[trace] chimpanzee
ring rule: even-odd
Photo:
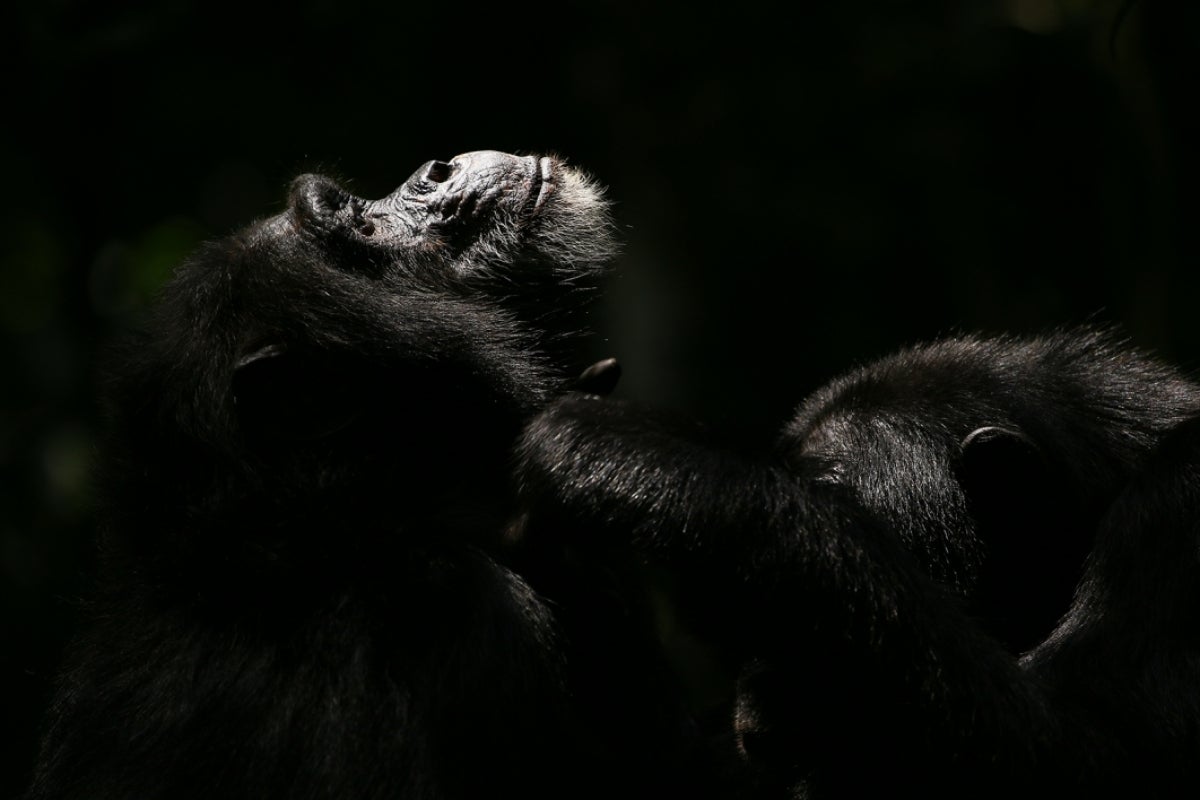
[[[699,585],[692,602],[697,628],[720,642],[741,667],[733,721],[759,797],[1195,796],[1200,786],[1200,388],[1107,331],[1083,328],[1028,339],[961,336],[906,350],[837,379],[802,404],[770,454],[750,455],[715,446],[694,426],[611,399],[581,393],[554,401],[528,428],[520,446],[523,491],[543,523],[603,546],[630,540]]]
[[[512,473],[512,446],[528,418],[569,382],[563,354],[613,245],[605,202],[592,181],[557,158],[476,152],[426,164],[382,200],[365,201],[323,176],[296,178],[285,211],[200,251],[168,282],[144,329],[115,356],[107,389],[109,424],[96,474],[101,502],[100,583],[87,628],[72,648],[50,716],[30,798],[354,798],[404,798],[705,796],[711,759],[693,754],[694,728],[666,676],[636,590],[626,593],[620,565],[579,564],[554,545],[523,548]],[[556,599],[533,585],[539,575],[564,592]],[[603,369],[582,380],[590,389],[611,379]]]
[[[837,380],[803,404],[772,455],[749,455],[712,446],[692,425],[603,397],[617,371],[605,362],[572,381],[566,345],[612,246],[599,191],[559,160],[484,152],[426,164],[389,197],[371,203],[316,175],[296,179],[286,211],[201,251],[168,284],[145,328],[117,357],[107,389],[111,420],[97,472],[102,509],[100,590],[61,679],[30,798],[533,798],[802,796],[1159,793],[1197,784],[1200,666],[1197,494],[1200,388],[1103,332],[1071,331],[1031,340],[960,338],[910,350]],[[681,576],[697,628],[741,669],[730,726],[751,773],[729,769],[693,723],[655,644],[652,620],[624,555],[634,545]]]

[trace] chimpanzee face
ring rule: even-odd
[[[578,307],[611,255],[611,226],[601,194],[583,174],[552,158],[483,151],[425,164],[388,196],[374,201],[356,197],[330,179],[310,174],[295,179],[284,211],[207,246],[179,268],[153,312],[148,330],[131,354],[134,369],[121,369],[128,397],[117,402],[139,412],[128,421],[150,447],[179,437],[238,454],[242,447],[322,441],[357,424],[356,454],[377,447],[391,462],[463,459],[502,445],[524,415],[545,399],[563,373],[552,355],[556,342],[573,329],[566,312]],[[322,469],[338,460],[323,450],[319,457]]]

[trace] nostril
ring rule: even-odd
[[[375,224],[369,221],[363,220],[357,223],[357,228],[363,236],[373,236],[376,231]]]
[[[425,177],[428,181],[435,183],[441,183],[449,179],[453,171],[452,165],[446,162],[438,161],[431,161],[428,166]]]

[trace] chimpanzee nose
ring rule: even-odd
[[[535,159],[521,157],[497,151],[483,150],[460,154],[447,161],[435,160],[422,165],[406,182],[402,189],[407,195],[418,197],[444,193],[459,194],[468,191],[479,193],[514,185],[528,178],[537,163]]]
[[[402,189],[411,195],[427,195],[437,190],[454,176],[462,171],[456,161],[448,161],[434,160],[426,163],[416,170],[405,183]]]

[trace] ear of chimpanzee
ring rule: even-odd
[[[965,490],[969,486],[981,493],[985,493],[998,481],[1003,482],[1013,477],[1013,470],[1044,463],[1041,451],[1032,439],[1023,432],[998,426],[985,426],[973,430],[962,439],[961,446],[960,476]]]
[[[1071,495],[1043,451],[1030,437],[1020,431],[992,425],[974,430],[963,439],[959,475],[977,535],[985,550],[972,595],[973,610],[991,631],[1015,653],[1023,652],[1039,642],[1067,609],[1077,573],[1065,528]]]
[[[236,365],[232,381],[232,390],[238,421],[247,439],[303,442],[328,437],[349,426],[361,411],[363,394],[347,370],[340,369],[331,361],[294,353],[282,345],[270,344],[255,350],[242,357]]]
[[[972,514],[979,522],[998,521],[1018,522],[1021,517],[1042,511],[1035,502],[1044,499],[1050,476],[1050,470],[1038,445],[1023,432],[996,426],[986,426],[970,432],[962,440],[959,467],[959,482],[966,495]]]
[[[570,388],[574,391],[603,396],[610,394],[615,388],[622,374],[621,366],[616,358],[607,358],[593,364],[583,371]]]

